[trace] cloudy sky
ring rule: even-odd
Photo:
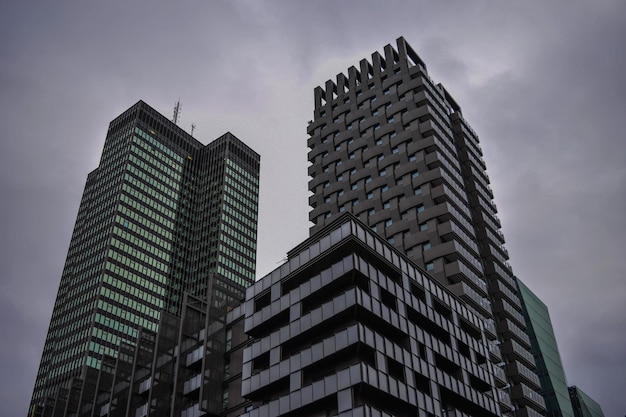
[[[141,98],[169,117],[179,97],[183,106],[180,125],[187,130],[196,123],[195,136],[205,144],[228,130],[262,154],[258,268],[260,276],[272,270],[308,233],[306,124],[312,117],[314,88],[403,35],[428,65],[430,76],[447,87],[480,137],[515,273],[549,306],[569,385],[578,385],[600,403],[607,417],[626,415],[626,152],[624,120],[626,116],[626,3],[621,0],[486,1],[187,1],[82,2],[6,1],[0,3],[0,283],[0,416],[20,416],[26,413],[63,264],[86,175],[97,166],[109,121]]]

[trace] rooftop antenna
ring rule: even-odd
[[[193,136],[194,131],[196,127],[196,125],[197,124],[193,123],[191,125],[191,136]]]
[[[182,106],[179,99],[176,103],[174,109],[173,117],[172,121],[176,124],[178,123],[179,118],[182,111]]]

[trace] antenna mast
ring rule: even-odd
[[[191,134],[189,135],[193,136],[194,131],[196,127],[196,125],[197,124],[193,123],[191,125]]]
[[[176,124],[177,124],[181,113],[182,113],[182,106],[179,99],[176,103],[174,109],[173,117],[172,121]]]

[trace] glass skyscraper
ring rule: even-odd
[[[519,293],[523,308],[523,312],[527,325],[527,331],[530,336],[531,348],[537,367],[537,373],[541,382],[541,391],[546,403],[546,417],[574,417],[574,413],[570,402],[566,380],[548,309],[546,305],[522,282],[517,278]]]
[[[574,412],[574,417],[604,417],[604,414],[600,405],[577,386],[572,386],[568,388]]]
[[[184,293],[207,297],[217,303],[229,293],[230,287],[243,288],[254,282],[255,270],[260,156],[229,132],[205,146],[141,100],[110,123],[99,166],[87,178],[58,291],[31,402],[31,411],[66,387],[72,377],[84,379],[97,372],[104,357],[115,357],[120,344],[135,342],[140,328],[156,332],[162,311],[179,315]]]

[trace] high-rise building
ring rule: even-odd
[[[531,350],[537,367],[536,371],[541,381],[541,394],[544,398],[546,405],[546,417],[574,417],[565,376],[555,336],[547,306],[517,277],[518,292],[522,305],[528,333],[531,341]]]
[[[568,387],[568,389],[575,417],[605,417],[600,405],[577,386]]]
[[[257,281],[247,289],[245,302],[236,306],[236,292],[225,304],[208,303],[201,298],[185,294],[180,317],[163,313],[158,333],[142,330],[135,343],[122,343],[117,358],[105,356],[94,387],[67,393],[62,404],[75,413],[61,412],[57,416],[127,416],[131,417],[175,415],[183,417],[376,416],[468,416],[497,417],[513,406],[508,395],[495,387],[503,384],[506,378],[502,369],[489,362],[490,348],[480,317],[470,312],[463,302],[404,255],[349,213],[345,213],[289,252],[287,262]]]
[[[37,415],[38,405],[48,404],[72,388],[76,381],[84,382],[99,372],[105,358],[115,358],[121,344],[136,342],[139,329],[156,332],[163,312],[179,316],[184,293],[202,296],[219,304],[233,288],[238,291],[254,282],[255,272],[259,171],[260,156],[229,132],[205,146],[141,100],[110,123],[99,166],[88,175],[51,319],[31,403],[31,411]]]
[[[507,373],[507,384],[499,388],[512,394],[515,416],[540,416],[545,414],[544,399],[536,392],[540,387],[515,281],[508,259],[478,138],[463,116],[461,108],[444,87],[432,81],[422,60],[403,38],[398,38],[397,49],[390,45],[385,46],[383,55],[375,51],[370,61],[363,59],[357,68],[353,66],[314,91],[314,118],[308,125],[309,172],[311,234],[315,233],[343,212],[351,212],[390,243],[427,271],[466,303],[467,308],[480,317],[491,341],[491,359]]]

